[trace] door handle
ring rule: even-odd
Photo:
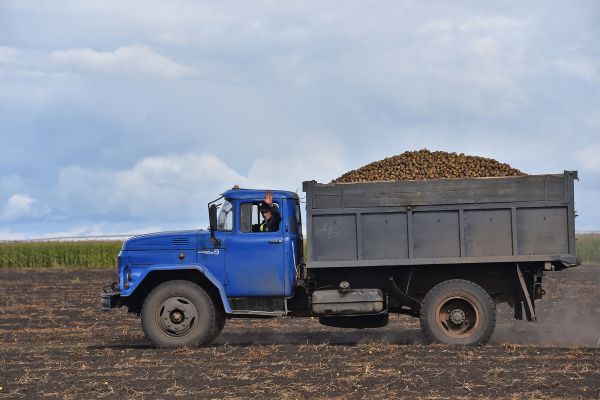
[[[269,240],[269,243],[272,244],[279,244],[283,243],[283,240],[279,239],[280,240]]]

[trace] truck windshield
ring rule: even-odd
[[[219,207],[217,222],[217,230],[222,231],[231,231],[233,228],[233,207],[231,203],[224,198],[222,203]]]

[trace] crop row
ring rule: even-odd
[[[0,268],[116,268],[118,254],[122,246],[122,241],[76,241],[62,242],[12,242],[0,243]]]

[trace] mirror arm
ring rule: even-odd
[[[215,233],[217,222],[217,217],[216,212],[217,208],[216,205],[212,204],[209,203],[209,217],[210,227],[211,243],[217,248],[219,248],[221,244],[221,241],[215,237]]]
[[[215,231],[211,230],[211,242],[215,247],[216,248],[220,248],[221,245],[221,241],[215,237],[214,232]]]

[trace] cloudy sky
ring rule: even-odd
[[[577,229],[600,229],[600,3],[596,1],[483,2],[479,1],[288,1],[219,2],[138,0],[0,1],[0,239],[127,233],[206,226],[206,202],[233,185],[301,190],[302,180],[314,179],[325,182],[361,165],[409,150],[425,148],[492,157],[529,173],[560,173],[566,169],[579,169],[580,182],[576,184]]]

